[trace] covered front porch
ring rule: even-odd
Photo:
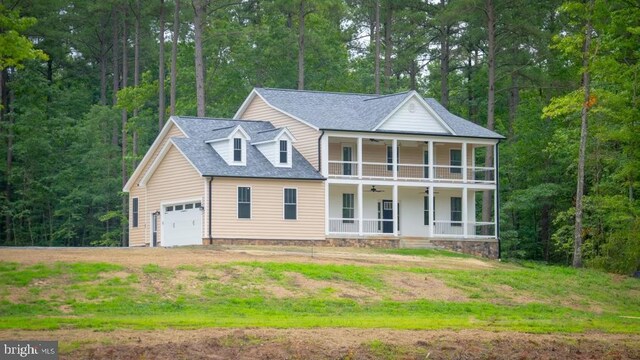
[[[450,187],[414,184],[393,185],[372,182],[354,183],[355,184],[328,183],[327,195],[328,201],[326,231],[328,236],[391,237],[416,238],[489,239],[496,239],[495,207],[496,209],[495,190],[481,186],[471,187]]]

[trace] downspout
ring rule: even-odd
[[[499,140],[496,145],[496,158],[495,162],[496,180],[496,200],[497,198],[496,205],[497,203],[495,216],[496,222],[496,235],[498,242],[498,260],[501,260],[501,251],[500,228],[500,221],[499,223],[500,215],[500,194],[499,171]]]
[[[214,244],[213,243],[212,232],[212,182],[214,178],[213,177],[209,177],[208,199],[208,210],[209,214],[208,215],[209,219],[208,224],[208,236],[210,245]]]
[[[319,138],[318,139],[318,168],[320,173],[322,173],[322,167],[321,169],[322,163],[322,147],[321,142],[325,132],[324,130],[321,130],[321,134]]]

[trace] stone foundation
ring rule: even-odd
[[[499,249],[498,241],[494,239],[484,240],[439,240],[431,239],[430,242],[434,245],[441,248],[454,251],[487,258],[492,259],[497,259],[499,255]]]
[[[211,242],[208,238],[203,240],[203,245],[250,245],[273,246],[304,246],[327,247],[343,247],[366,248],[398,248],[401,240],[397,238],[330,238],[318,240],[289,240],[267,239],[218,239],[214,238]]]

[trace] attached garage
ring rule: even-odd
[[[203,210],[200,201],[189,202],[166,205],[163,206],[162,231],[162,246],[173,246],[198,245],[202,245],[202,224]]]

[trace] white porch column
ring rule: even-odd
[[[393,179],[397,181],[398,169],[398,156],[397,149],[398,151],[397,143],[397,139],[394,138],[392,141],[392,155],[393,175]]]
[[[325,200],[324,198],[325,206],[325,235],[328,235],[330,231],[330,221],[329,217],[330,211],[329,201],[330,197],[329,188],[329,183],[326,181],[324,181],[325,187]]]
[[[362,178],[363,156],[362,147],[363,149],[362,142],[362,137],[358,137],[357,140],[357,168],[358,178],[360,179]]]
[[[468,171],[467,170],[468,166],[467,153],[467,143],[463,141],[462,146],[461,156],[462,160],[462,175],[463,182],[467,182]]]
[[[496,143],[493,148],[494,152],[494,161],[493,165],[494,171],[494,178],[495,184],[493,197],[494,203],[494,238],[498,239],[499,225],[499,220],[498,195],[499,197],[498,191],[499,187],[498,180],[499,182],[498,171],[498,163],[499,159],[498,144]]]
[[[393,211],[393,235],[396,236],[398,235],[398,220],[399,222],[398,213],[398,187],[397,185],[393,185],[393,195],[392,199]],[[395,144],[395,139],[394,141],[394,146]]]
[[[329,136],[325,134],[326,135],[322,137],[320,147],[321,145],[321,157],[319,166],[321,171],[320,171],[322,175],[326,178],[329,174]]]
[[[462,190],[462,218],[463,224],[462,222],[463,230],[463,237],[466,238],[468,237],[468,215],[467,202],[468,190],[466,186],[464,186]]]
[[[434,169],[433,164],[434,166],[434,155],[433,151],[434,151],[433,141],[429,141],[428,146],[428,160],[429,166],[428,164],[429,174],[429,178],[431,179],[435,179],[435,175],[433,171]]]
[[[358,208],[357,206],[358,212],[358,233],[361,237],[363,234],[363,217],[364,219],[363,212],[363,202],[364,204],[363,197],[363,185],[362,183],[358,183],[357,188]]]
[[[434,188],[435,187],[431,186],[429,188],[429,192],[428,196],[429,200],[429,217],[428,221],[429,229],[429,237],[433,237],[434,233],[434,228],[435,224],[434,221],[435,219],[434,214],[435,216],[434,209],[435,209],[434,202]]]

